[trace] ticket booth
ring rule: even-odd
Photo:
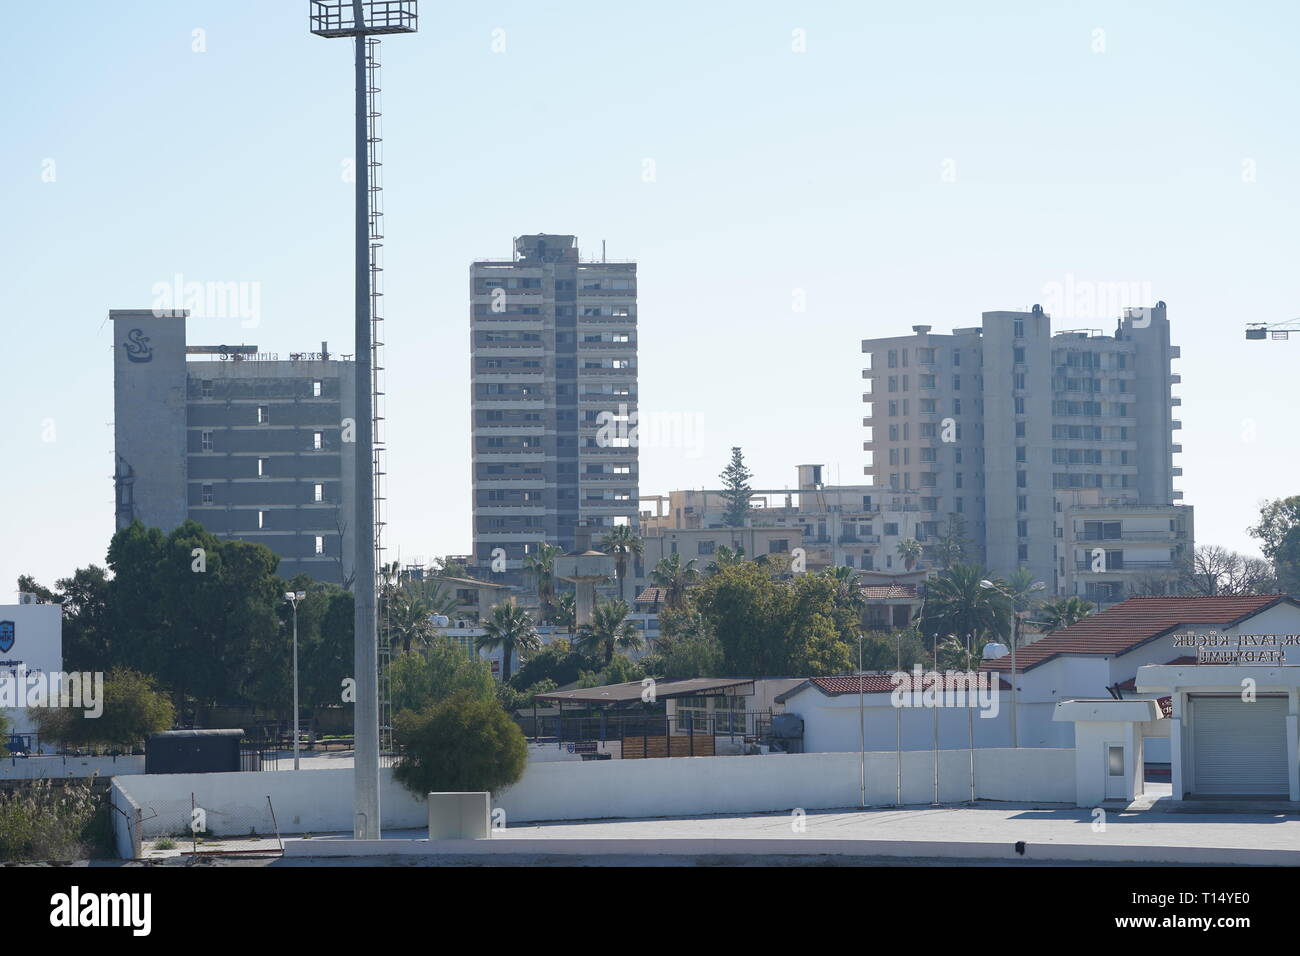
[[[1065,700],[1057,703],[1053,716],[1054,721],[1075,723],[1075,760],[1076,804],[1082,807],[1094,807],[1106,801],[1133,802],[1143,791],[1144,765],[1144,739],[1163,736],[1166,730],[1160,705],[1154,700],[1121,700],[1106,698]]]

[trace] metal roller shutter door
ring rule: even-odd
[[[1287,699],[1283,697],[1260,697],[1253,703],[1244,702],[1238,697],[1209,697],[1192,695],[1195,777],[1194,793],[1287,796],[1289,788],[1286,754],[1286,729]]]

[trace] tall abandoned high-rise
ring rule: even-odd
[[[1112,335],[1096,330],[1051,332],[1050,317],[1037,306],[1031,312],[985,312],[980,326],[935,335],[928,325],[916,325],[911,336],[863,340],[862,349],[869,357],[865,448],[873,457],[867,468],[884,507],[918,511],[918,538],[939,536],[950,514],[962,514],[977,556],[1000,575],[1025,566],[1055,594],[1075,594],[1105,605],[1138,590],[1159,590],[1158,579],[1173,580],[1192,547],[1192,508],[1183,505],[1172,479],[1182,473],[1171,457],[1182,450],[1172,436],[1182,425],[1171,412],[1180,402],[1170,388],[1180,380],[1169,365],[1180,353],[1171,343],[1165,303],[1126,311]]]
[[[356,446],[344,434],[354,415],[354,363],[331,356],[324,344],[320,353],[294,353],[282,361],[277,354],[258,352],[256,346],[199,346],[187,344],[185,311],[113,310],[116,524],[119,529],[136,520],[167,532],[191,518],[216,536],[263,543],[280,557],[278,573],[288,579],[300,574],[345,585],[353,576],[354,512],[352,470]]]
[[[473,565],[491,570],[494,552],[506,562],[504,570],[517,569],[541,541],[571,551],[580,520],[591,528],[593,541],[615,524],[636,522],[638,513],[638,459],[634,432],[637,409],[636,263],[581,260],[574,236],[541,234],[516,237],[513,261],[474,261],[471,271],[473,506]]]

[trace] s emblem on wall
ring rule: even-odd
[[[142,329],[133,329],[128,333],[127,340],[123,345],[129,361],[137,363],[146,363],[151,361],[153,349],[149,344],[150,338],[145,336]]]
[[[0,621],[0,653],[7,653],[13,648],[15,641],[15,625],[13,621]]]

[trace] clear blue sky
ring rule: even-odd
[[[1299,492],[1290,382],[1300,342],[1245,342],[1243,324],[1300,316],[1295,211],[1300,205],[1296,5],[1153,2],[807,2],[625,3],[425,3],[420,34],[384,41],[391,530],[404,558],[469,550],[468,262],[508,252],[512,235],[536,231],[577,234],[585,253],[639,260],[642,411],[704,416],[699,448],[643,448],[642,493],[713,484],[731,445],[742,445],[761,486],[788,485],[799,462],[826,462],[831,480],[862,481],[861,340],[927,322],[941,331],[977,323],[980,311],[1030,306],[1053,281],[1136,283],[1167,302],[1180,360],[1186,502],[1196,506],[1197,541],[1254,550],[1245,532],[1262,499]],[[113,524],[110,308],[150,307],[154,284],[172,279],[260,282],[262,324],[248,331],[232,319],[190,323],[195,342],[249,341],[269,351],[351,348],[351,190],[339,173],[350,152],[350,44],[309,35],[306,0],[71,0],[11,6],[1,38],[0,231],[6,325],[0,479],[0,585],[7,600],[20,571],[50,580],[103,557]],[[1111,329],[1107,315],[1061,324]],[[806,53],[792,51],[793,30],[806,30]],[[793,311],[794,290],[805,290],[807,311]],[[193,30],[203,29],[206,52],[193,52]],[[644,160],[654,160],[656,181],[643,181]]]

